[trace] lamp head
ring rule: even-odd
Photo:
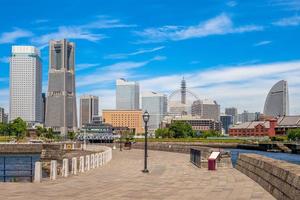
[[[143,115],[143,121],[146,123],[149,121],[150,115],[147,110],[146,110]]]

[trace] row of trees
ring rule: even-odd
[[[20,139],[26,136],[26,132],[27,128],[26,122],[21,119],[22,118],[18,118],[7,124],[1,123],[0,126],[0,135],[13,136],[14,136],[18,139]]]
[[[27,125],[25,121],[20,118],[17,118],[11,122],[6,124],[4,123],[0,123],[0,135],[5,136],[11,136],[16,137],[17,140],[24,138],[26,136],[30,136],[28,135],[27,134]],[[60,140],[62,139],[59,134],[55,134],[52,128],[46,129],[48,128],[39,127],[39,125],[36,129],[36,133],[38,137],[55,140]],[[73,132],[68,132],[67,137],[68,139],[73,140],[75,139],[76,134]]]
[[[177,122],[172,123],[169,128],[161,128],[156,130],[155,135],[156,138],[188,138],[201,137],[205,138],[210,137],[216,137],[220,136],[220,133],[216,131],[211,130],[209,131],[205,131],[197,132],[193,130],[191,125],[187,123],[179,121],[175,121]]]

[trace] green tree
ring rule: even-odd
[[[68,139],[73,140],[74,140],[76,135],[75,132],[68,132],[67,137]]]
[[[48,139],[54,139],[54,135],[53,130],[52,128],[49,128],[48,131],[47,130],[44,134],[44,137]]]
[[[173,135],[174,138],[180,138],[193,137],[195,136],[195,132],[192,130],[192,126],[189,124],[185,122],[179,121],[175,121],[177,122],[174,122],[170,125],[169,130]]]
[[[160,128],[156,130],[155,133],[155,137],[158,138],[172,138],[173,136],[173,132],[172,132],[167,128]]]
[[[11,123],[10,122],[9,128],[11,133],[16,136],[17,139],[20,139],[24,137],[26,133],[27,125],[25,121],[24,121],[19,117],[17,118]]]
[[[292,129],[288,130],[288,134],[287,135],[288,139],[293,141],[300,140],[300,128],[296,128],[298,129]]]
[[[210,137],[217,137],[221,136],[220,132],[213,130],[210,130],[206,131],[202,131],[202,133],[201,137],[205,138]]]

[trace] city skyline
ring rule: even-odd
[[[75,0],[71,9],[66,6],[65,18],[56,17],[56,12],[43,10],[47,3],[41,4],[37,1],[32,1],[33,7],[25,11],[34,10],[35,15],[31,16],[26,15],[21,5],[15,9],[10,1],[3,2],[6,6],[6,10],[1,10],[0,15],[4,20],[0,34],[0,105],[8,112],[9,98],[9,68],[8,59],[12,45],[33,45],[41,48],[41,54],[43,62],[43,92],[47,92],[48,72],[48,42],[52,39],[61,39],[65,38],[76,43],[76,74],[77,98],[83,94],[92,94],[101,98],[101,109],[115,109],[115,80],[121,78],[140,82],[140,91],[154,91],[169,94],[178,88],[178,84],[183,75],[188,82],[189,87],[203,99],[207,98],[216,100],[220,104],[223,112],[225,107],[237,107],[241,113],[244,109],[250,112],[263,111],[264,102],[270,88],[277,82],[283,79],[288,81],[290,98],[290,114],[300,114],[300,82],[298,78],[300,74],[300,61],[298,50],[300,43],[296,36],[300,33],[300,20],[297,15],[300,9],[299,4],[288,4],[288,1],[256,1],[244,3],[239,1],[202,2],[190,1],[183,4],[168,1],[147,3],[135,1],[129,1],[137,6],[133,9],[119,1],[120,8],[106,2],[101,4],[101,8],[96,7],[97,1],[87,1],[88,7],[79,14],[72,9],[80,9],[80,3]],[[148,15],[152,12],[164,14],[161,16]],[[13,7],[16,16],[8,15]],[[256,9],[256,17],[252,13],[252,9]],[[16,24],[13,16],[19,19]],[[22,6],[26,2],[18,1]],[[205,6],[205,12],[199,8]]]

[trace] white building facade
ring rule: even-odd
[[[138,110],[139,108],[139,99],[140,93],[139,84],[136,82],[128,81],[124,79],[120,79],[116,80],[116,109],[119,110]]]
[[[149,130],[155,130],[160,127],[159,126],[164,117],[166,116],[167,112],[168,105],[167,104],[167,96],[163,94],[159,93],[151,92],[147,92],[142,95],[142,110],[145,111],[147,110],[149,112],[150,116],[150,118],[148,124]]]
[[[40,53],[38,49],[32,46],[12,46],[12,54],[10,60],[10,121],[20,117],[25,121],[30,124],[39,123],[43,122],[42,92],[42,66],[40,57]]]

